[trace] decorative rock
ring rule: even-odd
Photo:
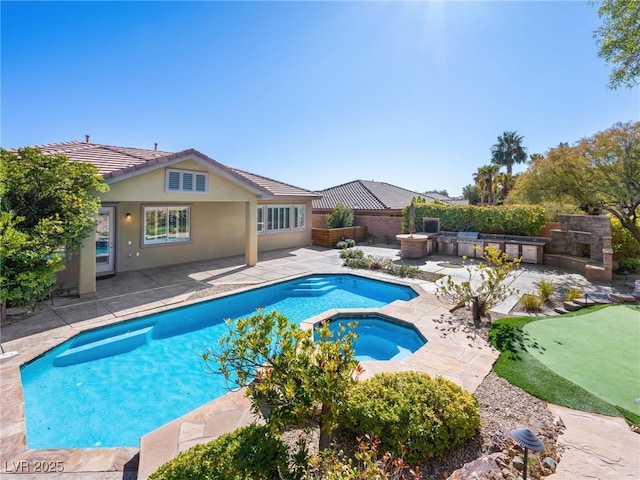
[[[497,431],[493,436],[490,441],[489,448],[489,452],[499,452],[503,450],[507,446],[509,441],[510,441],[510,437],[508,433],[502,430],[503,431]]]
[[[611,293],[610,295],[609,293],[609,298],[614,301],[620,303],[633,303],[637,300],[636,299],[633,295],[624,294],[620,293]]]
[[[580,305],[572,301],[571,302],[567,301],[566,301],[564,302],[563,303],[563,308],[568,311],[576,311],[581,309],[583,305]]]
[[[494,460],[485,456],[466,464],[461,468],[453,472],[446,480],[502,480],[503,476],[502,472]]]
[[[557,464],[555,460],[553,458],[549,457],[545,457],[542,462],[544,466],[552,471],[555,471]]]
[[[513,467],[519,471],[523,471],[524,467],[524,461],[523,457],[522,457],[518,455],[518,456],[513,457],[512,464]]]
[[[504,452],[500,451],[501,452],[496,452],[489,455],[489,458],[492,458],[500,468],[504,468],[508,466],[510,462],[510,459]]]

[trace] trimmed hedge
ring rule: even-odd
[[[545,208],[537,205],[513,205],[488,207],[448,205],[437,203],[415,203],[415,224],[418,231],[422,231],[422,219],[425,217],[441,219],[441,229],[447,231],[476,231],[482,233],[529,236],[537,236],[546,223]],[[403,210],[403,222],[402,227],[404,232],[408,232],[409,222],[409,206]]]
[[[266,427],[254,424],[223,435],[206,444],[199,444],[181,453],[177,457],[163,465],[150,476],[149,480],[272,480],[288,474],[288,448],[285,443],[269,434]]]
[[[347,433],[356,437],[362,437],[367,434],[380,439],[379,451],[383,452],[388,451],[412,465],[419,464],[427,457],[439,457],[459,447],[465,440],[474,436],[479,430],[481,423],[476,397],[452,382],[442,377],[433,378],[426,374],[415,372],[401,372],[399,373],[380,373],[365,381],[357,383],[351,391],[344,410],[339,419],[339,426]]]

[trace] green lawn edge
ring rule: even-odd
[[[632,424],[640,424],[640,416],[619,406],[613,405],[605,401],[551,370],[527,352],[527,344],[531,345],[531,340],[522,328],[525,324],[553,317],[507,317],[494,321],[489,330],[489,341],[501,353],[494,364],[493,369],[499,376],[545,402],[567,407],[577,410],[624,418]],[[608,306],[596,306],[589,308],[563,315],[563,317],[580,315]]]

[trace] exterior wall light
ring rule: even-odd
[[[127,221],[131,220],[132,217],[130,213],[126,213],[125,216],[125,217]]]

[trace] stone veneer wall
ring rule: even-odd
[[[604,281],[610,281],[612,277],[613,257],[613,251],[611,243],[611,225],[609,216],[575,215],[559,215],[560,228],[551,230],[551,241],[545,245],[545,254],[562,255],[584,258],[585,262],[585,273],[588,279]],[[588,246],[588,258],[584,251],[584,246]],[[552,263],[546,259],[544,263]]]

